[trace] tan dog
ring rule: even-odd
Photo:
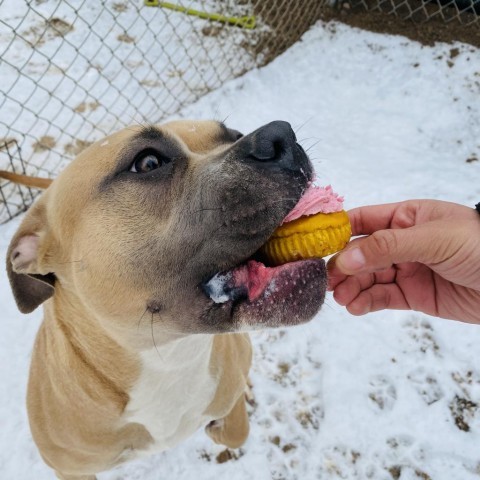
[[[8,250],[7,268],[14,295],[21,312],[30,312],[43,303],[45,315],[34,346],[28,390],[28,413],[33,436],[44,460],[62,480],[94,479],[96,473],[142,455],[172,447],[204,425],[213,441],[235,448],[244,443],[249,431],[244,395],[252,351],[247,334],[235,332],[259,328],[299,324],[310,319],[322,305],[326,286],[325,262],[316,259],[269,269],[256,262],[245,263],[260,247],[298,201],[313,173],[309,162],[287,122],[273,122],[245,136],[216,122],[182,121],[155,127],[126,129],[93,144],[73,161],[30,208]]]

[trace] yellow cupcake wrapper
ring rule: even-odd
[[[262,248],[262,252],[272,265],[279,265],[293,261],[311,258],[320,258],[337,252],[345,247],[351,236],[351,227],[348,216],[345,211],[328,214],[319,214],[303,217],[280,226]]]

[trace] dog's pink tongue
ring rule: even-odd
[[[271,290],[275,287],[275,276],[285,270],[286,266],[281,266],[273,268],[268,268],[264,264],[251,260],[246,263],[239,266],[227,272],[218,274],[213,277],[207,283],[203,285],[204,291],[217,303],[222,303],[240,298],[247,298],[251,303],[263,295],[268,295]]]
[[[251,260],[246,264],[236,268],[233,272],[233,279],[235,287],[246,287],[248,294],[249,301],[253,301],[259,297],[268,287],[276,273],[275,269],[266,267],[261,263]]]
[[[334,192],[331,186],[322,187],[310,185],[304,193],[297,204],[289,214],[285,218],[282,223],[283,224],[307,215],[311,215],[319,213],[332,213],[342,211],[344,198]]]

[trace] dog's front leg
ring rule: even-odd
[[[242,394],[239,398],[231,411],[224,418],[212,421],[206,426],[206,432],[215,443],[224,445],[230,448],[239,448],[246,440],[249,433],[249,421],[246,406],[245,394]]]

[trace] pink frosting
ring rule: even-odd
[[[282,223],[286,223],[307,215],[312,215],[318,213],[333,213],[343,210],[343,204],[344,198],[335,193],[330,185],[325,187],[321,187],[310,185],[304,193],[297,204],[289,214],[285,218]]]

